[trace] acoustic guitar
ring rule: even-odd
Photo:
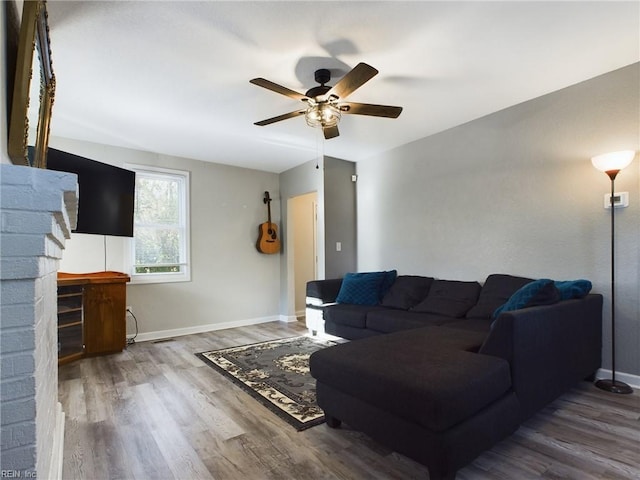
[[[271,199],[268,191],[265,190],[263,202],[267,205],[268,215],[268,221],[259,225],[259,236],[256,245],[258,252],[266,254],[274,254],[279,252],[281,247],[280,239],[278,237],[277,230],[277,226],[271,222],[271,216],[270,207]]]

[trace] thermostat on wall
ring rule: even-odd
[[[614,196],[614,208],[623,208],[629,206],[629,192],[616,192]],[[608,193],[604,195],[604,208],[607,209],[611,207],[611,195],[612,194]]]

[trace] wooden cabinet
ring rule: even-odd
[[[119,352],[126,347],[126,283],[131,279],[128,275],[117,272],[102,272],[83,274],[73,274],[58,272],[58,343],[59,363],[65,363],[81,357]]]
[[[121,351],[125,348],[126,342],[126,285],[122,283],[89,284],[84,287],[84,304],[85,320],[84,325],[85,351],[86,355],[92,355],[117,352]]]

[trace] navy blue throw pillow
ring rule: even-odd
[[[380,290],[385,278],[386,272],[368,272],[364,273],[348,273],[344,276],[340,290],[336,299],[336,303],[366,305],[377,305],[380,299]]]
[[[384,273],[384,277],[380,287],[379,298],[381,300],[389,290],[396,280],[397,276],[397,270],[392,270],[390,271],[381,272]],[[377,273],[379,272],[374,272]]]
[[[560,300],[560,294],[553,280],[547,279],[541,279],[528,283],[519,289],[508,299],[506,303],[496,309],[493,315],[494,320],[504,311],[511,311],[534,306],[543,305],[548,305],[556,303]]]
[[[580,280],[564,281],[556,281],[555,284],[560,293],[561,300],[576,299],[582,298],[590,292],[592,288],[592,284],[589,280],[579,279]]]
[[[520,288],[534,280],[535,279],[502,274],[493,274],[488,276],[482,288],[476,304],[466,313],[466,318],[491,318],[495,310],[502,305]]]

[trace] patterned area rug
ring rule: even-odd
[[[296,337],[200,353],[195,354],[212,367],[227,376],[251,395],[286,421],[300,431],[325,422],[323,411],[316,405],[315,379],[309,373],[309,356],[315,351],[336,344],[336,342],[314,339],[309,336]]]

